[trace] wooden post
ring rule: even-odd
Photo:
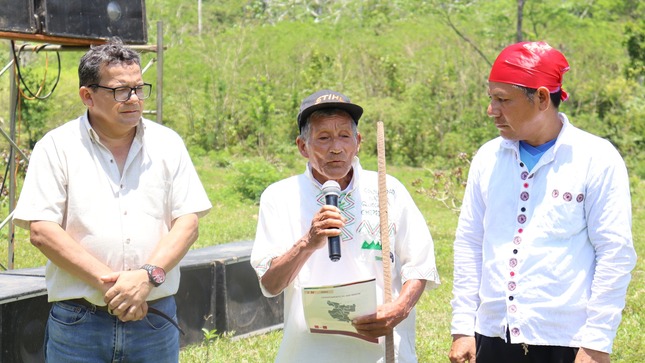
[[[382,249],[382,257],[384,282],[384,303],[390,303],[392,300],[391,265],[389,233],[388,204],[386,178],[386,166],[384,136],[384,127],[382,121],[377,121],[377,148],[378,170],[378,189],[381,243]],[[386,363],[395,363],[394,352],[393,331],[385,336],[385,353]]]

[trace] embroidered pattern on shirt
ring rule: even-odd
[[[356,203],[351,193],[341,193],[339,197],[338,204],[341,214],[346,220],[345,226],[341,229],[341,233],[340,235],[341,241],[345,241],[353,239],[353,235],[349,227],[356,223],[356,219],[353,213],[354,208]],[[317,201],[318,205],[322,206],[326,203],[324,194],[322,192],[317,196]]]
[[[372,225],[369,220],[362,220],[357,229],[357,231],[359,234],[368,236],[368,239],[363,241],[361,248],[365,250],[382,250],[382,245],[380,237],[380,223],[375,224],[377,225]],[[396,235],[396,226],[394,223],[390,223],[388,227],[389,236],[392,238]]]

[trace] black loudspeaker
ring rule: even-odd
[[[147,30],[145,6],[145,0],[0,0],[0,32],[7,32],[1,36],[19,39],[33,39],[45,41],[58,41],[69,39],[74,43],[90,42],[92,40],[106,40],[117,35],[127,44],[147,44]],[[10,33],[25,33],[20,35]]]
[[[194,261],[191,265],[182,264],[181,269],[181,277],[179,289],[175,296],[177,307],[177,311],[178,323],[185,333],[185,335],[180,335],[180,346],[183,347],[189,344],[202,342],[204,338],[203,328],[209,331],[215,329],[215,300],[214,296],[216,291],[214,279],[215,273],[215,264],[209,261],[198,262]]]
[[[0,31],[11,32],[34,33],[36,32],[36,23],[34,15],[34,5],[33,0],[0,0]]]
[[[217,261],[216,276],[217,291],[216,298],[216,313],[215,320],[217,331],[222,332],[232,332],[236,335],[245,335],[259,331],[274,328],[283,323],[283,294],[270,298],[265,298],[260,289],[257,276],[249,262],[250,252],[248,256],[237,260],[225,260]]]
[[[39,363],[44,362],[43,350],[44,332],[51,304],[47,302],[46,288],[43,268],[25,269],[8,271],[0,274],[0,285],[3,289],[0,293],[0,362],[15,363]]]
[[[257,277],[249,262],[253,241],[242,241],[198,249],[189,251],[181,263],[182,275],[179,290],[176,295],[179,324],[186,333],[181,340],[181,346],[205,341],[202,329],[209,331],[215,330],[219,333],[230,333],[236,336],[252,334],[281,327],[283,320],[283,295],[271,298],[264,297],[260,289]]]
[[[43,26],[43,34],[65,37],[97,39],[106,39],[117,35],[126,43],[147,44],[147,33],[145,15],[145,0],[35,0],[38,4],[36,10],[40,21]]]
[[[180,335],[180,346],[204,342],[204,330],[241,336],[259,333],[281,327],[283,322],[283,294],[273,298],[267,298],[262,295],[255,272],[249,262],[253,241],[242,241],[192,250],[188,252],[180,264],[181,272],[180,286],[176,296],[178,322],[187,335]],[[44,363],[43,350],[44,332],[51,304],[47,302],[44,268],[12,270],[0,273],[0,363]]]

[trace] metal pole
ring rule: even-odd
[[[202,31],[202,0],[198,0],[198,35],[202,36],[201,35]]]
[[[156,103],[157,101],[156,120],[158,124],[163,124],[163,54],[164,50],[163,43],[163,30],[162,21],[157,21],[157,50],[156,48],[157,55],[157,92]]]
[[[73,51],[77,52],[80,51],[85,51],[90,48],[87,46],[60,45],[52,44],[36,44],[32,45],[28,44],[22,50],[23,52],[30,51],[39,51],[37,52],[48,51],[62,52]],[[142,53],[145,52],[157,52],[159,48],[155,45],[125,45],[126,47]],[[19,46],[14,49],[19,50]]]
[[[12,72],[10,78],[10,140],[16,140],[16,120],[18,99],[18,85],[16,81],[17,69],[16,70],[17,65],[14,63]],[[16,183],[15,179],[16,175],[15,155],[16,155],[14,147],[11,145],[9,153],[9,166],[8,170],[9,176],[9,212],[12,213],[15,207],[16,191]],[[12,218],[8,224],[8,269],[14,269],[14,237],[15,227]]]

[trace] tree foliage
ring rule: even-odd
[[[385,121],[388,159],[395,163],[431,167],[457,165],[457,155],[472,154],[482,143],[498,134],[484,111],[487,105],[486,82],[492,60],[503,47],[517,40],[518,0],[492,2],[479,0],[417,1],[284,0],[202,1],[202,31],[198,34],[197,3],[175,0],[149,0],[146,4],[150,41],[156,39],[156,21],[163,20],[165,50],[164,75],[164,123],[182,133],[192,150],[223,151],[275,160],[275,155],[295,153],[296,117],[300,100],[317,89],[330,88],[341,91],[366,108],[359,127],[364,137],[362,156],[375,156],[375,121]],[[612,140],[627,159],[629,167],[645,178],[645,167],[642,154],[645,129],[643,78],[643,4],[634,0],[524,1],[522,31],[523,40],[544,40],[564,52],[573,68],[564,77],[564,87],[572,98],[561,106],[574,124]],[[44,113],[47,129],[77,116],[83,110],[77,99],[74,72],[80,55],[64,54],[65,78]],[[7,92],[7,88],[0,85],[0,107]],[[143,75],[154,84],[154,77]],[[152,98],[147,107],[155,107]]]

